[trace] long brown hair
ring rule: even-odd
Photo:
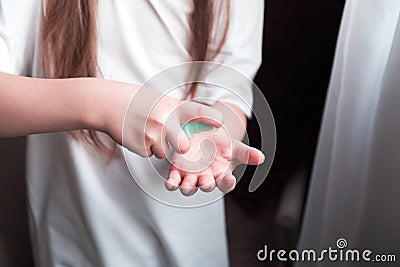
[[[42,48],[44,69],[45,75],[49,78],[66,78],[89,77],[96,77],[99,72],[97,57],[97,31],[96,27],[97,11],[97,0],[70,0],[66,1],[54,0],[47,0],[42,29]],[[191,31],[191,48],[190,46],[191,56],[193,61],[200,61],[213,60],[216,55],[220,52],[227,36],[229,22],[230,0],[223,0],[224,10],[216,8],[215,0],[193,0],[193,11],[190,16],[189,20]],[[70,133],[75,139],[81,139],[101,150],[109,155],[113,155],[115,151],[115,145],[110,147],[102,142],[96,132],[92,130],[83,130]],[[212,34],[214,30],[219,32],[220,22],[216,20],[217,16],[216,12],[225,12],[225,19],[221,36],[219,34],[219,42],[211,52],[210,49],[210,44],[218,38]],[[198,83],[192,83],[189,87],[187,97],[194,97],[198,86]]]

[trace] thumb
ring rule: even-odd
[[[189,139],[181,128],[179,123],[178,120],[174,120],[169,127],[166,127],[166,138],[169,144],[173,147],[175,151],[181,154],[183,154],[190,150],[190,141]]]
[[[255,148],[249,146],[239,141],[235,140],[233,146],[233,158],[240,162],[241,163],[251,165],[259,165],[263,163],[265,159],[265,155],[259,150]]]

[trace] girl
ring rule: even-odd
[[[84,77],[100,77],[116,81],[86,78],[62,80],[37,80],[8,76],[15,88],[34,87],[60,90],[46,98],[49,105],[59,103],[59,97],[72,100],[64,102],[62,109],[71,113],[54,114],[52,126],[44,131],[72,130],[87,128],[104,131],[121,144],[121,124],[130,99],[136,92],[137,86],[153,75],[171,66],[194,60],[211,60],[229,65],[252,77],[258,69],[261,59],[261,44],[263,0],[202,1],[176,0],[171,1],[139,0],[132,1],[76,0],[67,1],[49,0],[29,0],[9,1],[1,0],[0,5],[0,22],[2,70],[19,75],[57,79]],[[228,266],[223,200],[199,208],[183,209],[169,206],[155,200],[143,192],[132,180],[118,149],[107,135],[91,130],[69,133],[63,132],[30,136],[28,140],[27,164],[30,222],[35,259],[37,266]],[[245,126],[245,115],[250,116],[252,112],[236,96],[194,84],[164,101],[177,106],[184,97],[206,97],[220,100],[212,105],[223,114],[225,127],[235,139],[241,139]],[[132,158],[134,176],[155,177],[155,171],[144,163],[144,159],[138,155]],[[240,87],[236,93],[251,104],[251,87]],[[167,161],[152,158],[152,163],[167,172],[170,166]],[[176,189],[176,184],[184,186],[186,177],[175,177],[169,189]],[[199,177],[188,177],[189,191],[200,182]],[[204,115],[221,120],[219,113],[209,109]],[[185,138],[178,141],[187,144],[180,148],[183,153],[191,148]],[[156,153],[149,144],[146,156]],[[167,126],[176,130],[180,114],[174,124]],[[199,108],[192,107],[180,112],[184,114]],[[70,121],[67,128],[57,119]],[[21,130],[22,133],[36,133],[41,131]],[[88,107],[82,114],[78,107]],[[31,100],[27,89],[22,95],[28,94],[27,101]],[[228,174],[227,185],[233,180]],[[146,136],[138,136],[139,143]],[[83,122],[75,118],[84,117]],[[18,78],[20,83],[13,83]],[[76,101],[83,101],[77,106]],[[168,143],[174,142],[172,137]]]

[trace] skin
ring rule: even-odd
[[[0,72],[0,138],[12,137],[42,133],[91,129],[107,133],[116,142],[121,145],[122,141],[124,119],[126,114],[130,117],[124,130],[133,137],[123,144],[133,152],[145,157],[155,156],[159,158],[165,158],[169,153],[168,144],[172,145],[176,152],[173,157],[173,162],[167,185],[168,190],[176,190],[179,186],[183,194],[188,195],[193,194],[198,186],[205,191],[212,191],[216,187],[225,192],[232,190],[235,184],[235,179],[232,174],[232,170],[240,163],[251,164],[260,164],[264,157],[260,151],[246,146],[237,140],[242,139],[246,126],[246,119],[242,112],[234,105],[219,103],[210,107],[190,101],[186,102],[166,96],[158,103],[156,107],[146,118],[147,122],[146,129],[139,131],[135,125],[143,118],[142,109],[136,108],[133,104],[133,113],[126,113],[131,100],[138,92],[139,86],[130,84],[94,78],[60,79],[41,79],[16,76]],[[218,127],[215,132],[206,132],[195,134],[194,140],[189,141],[185,134],[179,134],[180,124],[197,117],[198,121]],[[207,151],[215,153],[206,161],[206,167],[199,171],[184,166],[188,161],[192,162],[207,154]],[[145,146],[139,148],[134,140],[145,140]],[[170,134],[163,135],[161,129]],[[192,166],[200,163],[202,159]]]
[[[116,142],[121,143],[121,129],[117,125],[122,123],[125,110],[131,96],[136,89],[134,85],[129,85],[110,81],[91,78],[69,79],[39,79],[16,76],[0,72],[0,118],[0,138],[22,136],[32,134],[63,131],[69,131],[81,129],[94,129],[101,130],[110,134]],[[112,112],[110,112],[110,106],[106,99],[107,95],[110,95],[110,88],[119,90],[118,97],[113,98]],[[97,105],[102,108],[96,110]]]
[[[194,134],[194,138],[191,141],[191,146],[189,151],[183,154],[177,153],[173,155],[168,179],[165,184],[167,189],[173,191],[179,188],[183,195],[190,196],[197,192],[198,188],[205,192],[211,192],[217,187],[224,193],[230,192],[235,188],[236,180],[232,173],[235,168],[240,164],[258,165],[264,162],[265,158],[261,151],[246,145],[238,140],[242,139],[246,128],[246,119],[243,113],[240,109],[233,105],[225,103],[219,103],[213,106],[224,114],[224,126],[218,129]]]
[[[232,174],[233,170],[240,164],[259,165],[265,160],[264,156],[261,152],[238,141],[229,138],[223,129],[219,129],[214,132],[207,132],[195,134],[190,150],[184,154],[175,153],[172,159],[171,167],[166,186],[168,190],[175,190],[179,188],[184,195],[191,196],[196,192],[198,188],[205,192],[212,192],[217,186],[221,191],[226,193],[233,190],[236,183],[236,179]]]
[[[81,129],[91,129],[107,133],[118,144],[122,145],[123,127],[124,121],[128,125],[124,128],[128,133],[123,145],[133,152],[145,157],[151,157],[156,151],[157,146],[161,143],[170,144],[180,153],[186,153],[190,147],[189,139],[185,136],[176,137],[173,133],[166,137],[161,136],[161,129],[171,133],[179,130],[181,122],[187,120],[189,116],[203,116],[211,119],[204,119],[204,122],[219,128],[224,117],[218,110],[193,102],[181,105],[184,102],[164,95],[151,113],[146,113],[153,104],[152,99],[140,102],[142,106],[129,109],[135,111],[128,114],[129,119],[125,120],[125,116],[132,97],[137,95],[141,86],[95,78],[57,79],[41,79],[16,76],[0,72],[0,134],[0,138],[11,137],[50,132],[69,131]],[[155,101],[161,94],[153,90],[140,90],[146,93],[141,99],[147,99],[153,97]],[[147,122],[146,129],[137,126],[139,121]],[[138,140],[146,140],[145,145]],[[172,118],[166,124],[167,117]]]

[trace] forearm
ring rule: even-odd
[[[224,121],[223,125],[227,130],[232,138],[236,139],[237,140],[242,140],[246,131],[247,124],[247,120],[243,112],[236,106],[232,104],[219,102],[219,103],[214,104],[213,107],[217,109],[222,113],[224,117]]]
[[[29,78],[0,73],[0,137],[10,137],[49,132],[64,131],[68,131],[80,129],[87,129],[104,130],[104,126],[101,121],[100,117],[105,115],[96,113],[95,105],[103,105],[104,109],[110,106],[108,93],[110,90],[104,84],[93,78],[65,79],[43,79]],[[124,110],[120,112],[124,115]]]

